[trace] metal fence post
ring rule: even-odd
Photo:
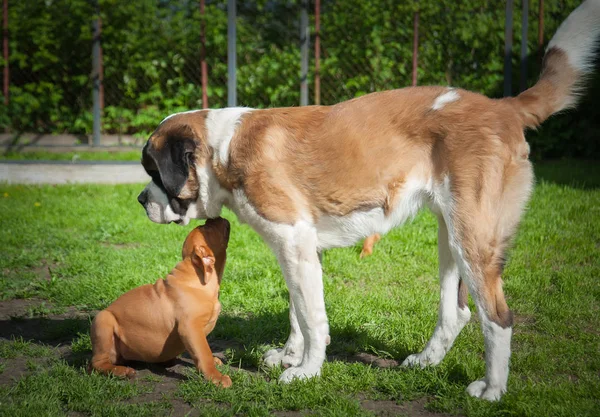
[[[207,68],[206,57],[206,46],[205,23],[205,0],[200,0],[201,29],[201,72],[202,94],[202,106],[204,109],[208,108],[207,86],[208,82]]]
[[[417,10],[414,14],[414,22],[413,45],[413,49],[412,72],[412,86],[416,86],[417,84],[418,57],[418,53],[419,31],[418,27],[419,23],[419,13]]]
[[[315,78],[314,105],[320,105],[321,98],[320,83],[320,0],[316,0],[315,3]]]
[[[544,31],[544,0],[539,0],[539,4],[538,37],[538,51],[540,63],[542,61],[544,53],[543,48],[544,41],[543,37]]]
[[[521,49],[520,72],[520,92],[524,91],[527,87],[527,51],[528,47],[527,42],[528,38],[527,34],[528,30],[528,0],[522,0],[522,26]]]
[[[512,49],[513,37],[512,33],[513,25],[513,0],[506,0],[505,34],[504,66],[504,96],[506,97],[511,96],[512,72]]]
[[[303,0],[301,4],[300,31],[301,53],[301,65],[300,88],[300,105],[304,106],[308,105],[308,81],[309,47],[310,32],[308,22],[308,0]]]
[[[8,0],[4,0],[3,3],[3,52],[4,62],[3,79],[3,83],[4,105],[8,106],[9,102],[9,60],[8,23]]]
[[[236,61],[236,0],[228,0],[228,107],[235,107],[237,104],[237,98]]]
[[[103,107],[103,88],[102,84],[103,78],[101,40],[101,18],[98,3],[96,0],[96,15],[93,24],[92,64],[93,99],[93,146],[99,146],[101,141],[101,115]]]

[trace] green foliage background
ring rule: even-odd
[[[356,0],[322,0],[321,43],[323,48],[321,68],[322,104],[331,104],[374,91],[408,86],[411,82],[413,11],[420,10],[419,85],[450,85],[477,91],[493,97],[502,96],[504,28],[504,3],[493,0],[439,1]],[[102,37],[105,96],[103,132],[147,135],[159,121],[172,112],[201,107],[200,74],[200,21],[199,2],[195,0],[99,0],[103,28]],[[0,107],[0,128],[16,131],[87,134],[91,132],[91,49],[94,8],[89,0],[29,0],[9,3],[10,59],[11,74],[10,105]],[[254,107],[293,106],[299,104],[300,64],[299,37],[299,0],[237,0],[238,104]],[[529,136],[534,157],[576,156],[593,158],[600,156],[600,125],[597,121],[600,91],[600,77],[596,74],[578,110],[555,117]],[[227,12],[225,0],[207,0],[205,17],[209,79],[209,105],[216,108],[226,106],[227,52]],[[580,0],[546,0],[544,16],[546,42],[564,19],[578,4]],[[537,45],[538,17],[537,0],[531,0],[529,18],[529,86],[536,82],[539,72]],[[516,1],[514,10],[513,91],[517,91],[519,80],[518,58],[521,38],[521,3]],[[311,12],[311,26],[314,30],[314,17]],[[310,73],[311,88],[315,76]]]

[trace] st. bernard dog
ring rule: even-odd
[[[439,272],[441,289],[439,317],[434,333],[422,352],[406,357],[403,366],[437,365],[442,360],[471,316],[467,303],[468,292],[476,304],[485,340],[486,375],[466,388],[471,396],[497,401],[506,390],[513,319],[504,297],[501,278],[506,252],[532,190],[533,177],[524,128],[534,128],[555,113],[573,106],[585,75],[589,72],[600,27],[600,0],[586,0],[567,18],[548,45],[540,80],[536,85],[514,98],[494,99],[456,88],[420,87],[373,93],[335,105],[264,109],[236,108],[191,111],[172,115],[162,121],[143,149],[142,163],[152,180],[137,198],[153,222],[186,224],[192,219],[215,218],[225,205],[260,234],[275,253],[289,289],[291,332],[283,348],[268,351],[263,357],[266,365],[286,365],[280,381],[319,376],[329,338],[329,326],[325,309],[320,254],[322,250],[350,245],[374,233],[384,234],[416,214],[425,205],[438,217]]]

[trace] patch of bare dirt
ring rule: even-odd
[[[407,401],[400,404],[394,401],[384,400],[365,400],[361,401],[361,406],[365,409],[372,412],[376,415],[381,417],[394,416],[421,417],[450,417],[450,414],[442,413],[437,413],[429,411],[425,407],[428,401],[425,397],[420,399],[411,401]]]
[[[2,373],[0,373],[0,386],[6,385],[10,385],[16,380],[20,379],[24,375],[28,373],[27,365],[26,365],[28,358],[24,357],[17,357],[19,358],[7,359],[0,359],[0,363],[2,363],[5,367]]]
[[[371,365],[375,367],[382,368],[388,368],[397,367],[399,364],[399,362],[393,359],[387,358],[383,358],[369,353],[361,352],[353,355],[332,355],[328,356],[328,360],[331,361],[337,360],[347,362],[357,362]]]
[[[21,317],[27,315],[31,309],[41,306],[44,302],[42,300],[32,299],[15,299],[13,300],[0,301],[0,320],[5,320],[9,319],[13,317]]]
[[[193,412],[194,408],[180,399],[171,399],[172,410],[169,417],[184,417],[193,415],[192,410]],[[194,413],[197,414],[199,413]]]

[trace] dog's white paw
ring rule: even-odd
[[[485,379],[480,379],[471,383],[467,388],[467,393],[473,397],[484,399],[490,401],[498,401],[501,397],[505,390],[501,387],[488,386],[488,384]]]
[[[279,381],[283,383],[289,383],[295,379],[305,379],[318,376],[320,375],[320,368],[314,369],[307,367],[297,366],[299,367],[291,367],[285,370],[280,377]]]
[[[291,352],[284,348],[285,349],[272,349],[266,352],[263,356],[263,360],[264,364],[268,367],[273,367],[281,365],[286,368],[298,366],[301,363],[302,359],[301,355]]]
[[[409,355],[402,363],[401,366],[406,367],[417,367],[424,368],[427,366],[431,366],[436,365],[441,361],[433,359],[428,355],[423,352]]]

